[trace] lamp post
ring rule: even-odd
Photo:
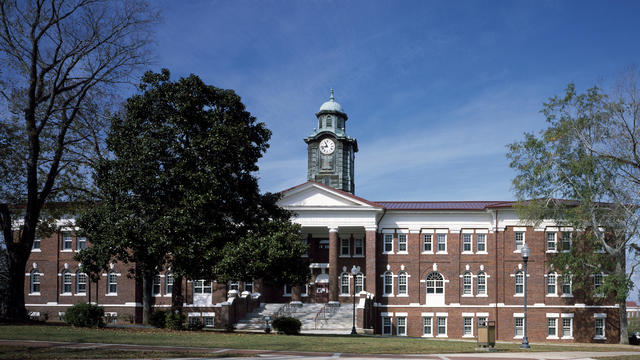
[[[359,272],[360,274],[360,267],[354,265],[351,270],[351,272],[353,276],[354,281],[353,298],[353,324],[351,332],[352,336],[353,335],[357,334],[355,324],[356,301],[356,277]]]
[[[524,292],[524,307],[523,336],[522,343],[520,347],[522,349],[531,349],[527,337],[527,266],[528,258],[530,254],[530,250],[528,246],[524,244],[521,249],[521,254],[524,265],[524,274],[523,278]]]

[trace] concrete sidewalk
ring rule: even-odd
[[[0,340],[0,345],[12,346],[45,347],[75,349],[106,349],[126,351],[179,351],[210,354],[217,359],[225,359],[224,355],[228,354],[230,359],[236,360],[243,359],[254,360],[258,357],[272,360],[289,359],[325,359],[330,360],[338,358],[347,358],[351,360],[366,359],[426,359],[449,360],[483,359],[487,360],[493,359],[552,360],[586,360],[598,357],[636,355],[640,360],[640,352],[624,351],[536,352],[492,352],[448,354],[355,354],[328,352],[273,351],[269,350],[233,349],[198,347],[147,345],[96,343],[87,343],[29,340]]]

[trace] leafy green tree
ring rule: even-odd
[[[640,204],[637,189],[620,175],[627,173],[629,168],[617,159],[602,154],[606,151],[616,151],[611,147],[615,114],[621,102],[611,100],[597,88],[592,88],[581,94],[576,92],[574,85],[570,84],[564,95],[551,98],[542,111],[549,126],[538,135],[527,133],[524,140],[509,145],[508,156],[516,173],[513,183],[519,202],[518,210],[521,217],[537,224],[545,219],[553,220],[557,225],[575,228],[572,251],[552,257],[551,262],[557,270],[573,275],[574,289],[580,289],[596,303],[613,298],[619,306],[620,318],[620,343],[628,343],[625,300],[633,287],[631,277],[637,265],[638,208]],[[606,272],[603,285],[594,290],[592,274]]]
[[[6,240],[9,271],[9,290],[1,294],[5,303],[0,317],[15,320],[27,318],[24,300],[25,268],[38,227],[42,223],[47,203],[72,200],[89,187],[86,169],[93,160],[104,131],[104,118],[100,115],[113,106],[112,97],[118,84],[122,84],[137,67],[147,62],[151,25],[155,22],[156,14],[146,1],[67,0],[0,0],[0,70],[0,102],[2,106],[0,113],[0,228]],[[21,229],[14,235],[11,228],[19,222]]]
[[[182,279],[224,279],[235,269],[219,266],[234,249],[252,249],[235,254],[234,259],[251,260],[266,259],[262,262],[254,260],[246,269],[253,274],[265,274],[272,270],[290,270],[286,274],[293,279],[297,273],[307,274],[309,270],[300,265],[303,250],[300,244],[298,228],[289,223],[289,214],[277,206],[277,195],[259,193],[258,181],[252,174],[258,170],[256,163],[268,147],[271,132],[247,112],[239,97],[233,91],[220,89],[205,84],[194,75],[171,82],[169,71],[165,69],[160,73],[146,72],[140,87],[141,93],[129,98],[122,114],[113,118],[107,144],[114,158],[101,161],[96,170],[95,180],[102,195],[101,201],[80,219],[95,248],[114,255],[116,260],[135,262],[134,273],[143,280],[144,294],[151,290],[144,286],[146,277],[169,265],[174,276],[172,311],[180,310],[183,302]],[[276,264],[268,257],[267,250],[277,259],[288,260],[286,264]],[[144,308],[150,310],[150,306],[143,296]]]

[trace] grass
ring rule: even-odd
[[[75,349],[52,347],[0,346],[0,360],[14,360],[22,359],[37,360],[60,359],[128,359],[151,358],[193,358],[204,357],[208,358],[233,356],[233,354],[221,354],[185,351],[132,351],[101,349]]]
[[[84,343],[90,342],[103,343],[198,347],[205,347],[235,349],[247,349],[353,353],[390,354],[475,352],[476,343],[467,341],[439,340],[415,338],[369,336],[313,336],[309,335],[297,336],[237,333],[173,331],[158,329],[83,329],[66,326],[6,325],[0,327],[0,339],[27,340],[62,341]],[[580,344],[576,345],[541,345],[533,344],[532,351],[584,351],[586,345],[589,351],[633,351],[637,349],[628,346],[612,345],[601,346]],[[498,351],[521,351],[518,343],[500,343],[495,345]]]

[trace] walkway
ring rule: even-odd
[[[148,345],[93,343],[86,343],[28,340],[0,340],[0,345],[36,347],[53,347],[73,349],[104,349],[138,351],[179,351],[203,353],[210,353],[218,359],[225,359],[220,355],[229,354],[229,359],[238,360],[242,359],[253,360],[257,357],[270,360],[311,359],[319,359],[333,360],[337,358],[347,358],[351,360],[380,359],[378,360],[404,358],[408,359],[461,360],[481,359],[486,360],[494,359],[501,360],[507,359],[538,360],[587,360],[596,357],[635,355],[640,359],[640,352],[622,351],[598,352],[519,352],[509,353],[505,352],[495,353],[432,354],[419,355],[413,354],[351,354],[333,353],[281,351],[213,348]]]

